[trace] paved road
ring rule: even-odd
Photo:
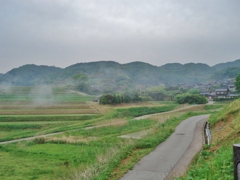
[[[156,149],[146,156],[141,160],[134,166],[133,170],[128,171],[128,173],[123,176],[120,180],[163,180],[169,178],[173,175],[173,176],[177,176],[184,173],[186,168],[190,163],[195,154],[201,150],[203,143],[203,126],[209,115],[200,115],[202,116],[197,116],[189,118],[180,123],[173,134],[164,142],[159,145]]]

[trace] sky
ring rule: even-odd
[[[59,67],[63,68],[78,63],[106,60],[110,60],[118,62],[122,64],[137,61],[147,62],[153,65],[160,66],[169,63],[205,63],[211,66],[219,63],[233,61],[240,58],[240,0],[194,0],[0,0],[0,73],[5,73],[10,70],[26,64],[46,65]]]

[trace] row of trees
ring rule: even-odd
[[[138,92],[130,92],[111,94],[106,94],[101,96],[99,100],[99,103],[102,104],[114,104],[129,103],[134,102],[151,101],[170,100],[174,100],[174,97],[178,94],[183,92],[177,89],[165,89],[164,87],[160,86],[158,87],[153,87],[148,89],[144,91]]]
[[[132,96],[125,94],[112,94],[114,95],[109,94],[105,94],[100,97],[99,102],[101,104],[114,104],[112,105],[117,104],[126,103],[137,102],[141,102],[142,100],[142,98],[137,94],[135,94]]]
[[[206,104],[208,102],[207,98],[203,96],[198,94],[194,94],[184,93],[185,94],[180,94],[175,97],[176,102],[180,104],[188,103],[191,104]]]
[[[142,92],[142,96],[150,98],[150,100],[161,101],[170,101],[174,100],[174,97],[178,94],[184,93],[185,91],[186,90],[175,88],[173,88],[169,89],[171,88],[166,89],[166,88],[162,86],[157,86],[159,87],[153,87],[146,90]]]
[[[203,96],[199,95],[199,91],[195,89],[191,89],[187,91],[179,90],[175,89],[167,90],[162,87],[156,87],[140,93],[128,93],[120,94],[122,93],[112,94],[106,94],[101,96],[99,100],[100,105],[101,104],[116,104],[127,103],[136,102],[149,101],[156,100],[154,101],[165,100],[174,100],[180,104],[186,103],[193,104],[204,104],[208,102],[208,100]]]

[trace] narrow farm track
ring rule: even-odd
[[[167,114],[175,112],[177,112],[185,110],[194,108],[198,107],[202,107],[205,105],[191,105],[193,106],[188,106],[180,108],[170,111],[159,113],[152,114],[140,116],[133,119],[137,120],[146,119],[153,115]]]
[[[14,142],[28,141],[33,140],[38,137],[38,136],[34,136],[34,137],[23,138],[15,140],[6,141],[4,142],[0,142],[0,145],[5,144],[16,143]],[[44,137],[56,135],[64,133],[65,132],[60,132],[56,133],[53,133],[39,136],[39,137]]]
[[[156,149],[146,156],[134,166],[133,170],[128,171],[128,173],[123,176],[120,180],[161,180],[170,179],[177,176],[184,174],[191,161],[195,154],[201,150],[203,143],[204,139],[203,134],[203,128],[204,124],[210,115],[200,115],[202,116],[197,116],[189,118],[181,122],[177,127],[174,133],[164,142],[159,145]]]

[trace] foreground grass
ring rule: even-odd
[[[129,123],[122,126],[111,128],[113,127],[102,127],[102,128],[86,130],[82,129],[78,131],[70,132],[66,133],[64,138],[60,136],[43,139],[39,138],[31,142],[23,142],[0,146],[0,155],[1,163],[0,174],[2,179],[23,179],[27,177],[30,179],[57,179],[63,177],[73,179],[73,175],[77,175],[81,179],[82,173],[85,169],[97,166],[98,163],[103,163],[104,165],[111,160],[115,159],[117,154],[121,155],[122,151],[122,147],[128,147],[128,140],[122,139],[116,136],[120,134],[144,129],[155,124],[157,122],[145,120],[139,121],[129,121]],[[91,176],[93,176],[95,172],[91,172]],[[35,162],[30,165],[30,164],[31,160]]]
[[[234,141],[231,141],[232,142],[225,143],[220,147],[216,150],[211,150],[211,148],[207,147],[206,146],[197,159],[197,161],[193,163],[188,171],[186,176],[182,178],[179,178],[179,180],[187,179],[188,180],[204,180],[202,179],[211,180],[233,180],[233,161],[232,144]],[[234,140],[239,142],[240,139],[236,139]]]

